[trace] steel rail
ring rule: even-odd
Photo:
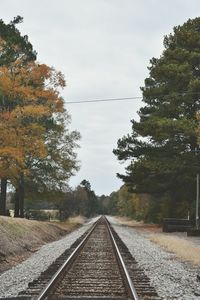
[[[113,243],[116,254],[116,255],[121,266],[123,272],[125,276],[126,281],[127,281],[130,294],[131,298],[134,300],[140,300],[140,299],[133,284],[129,274],[122,257],[120,253],[119,249],[117,245],[114,237],[110,228],[109,222],[108,222],[107,218],[104,217],[106,221],[110,236],[111,236],[112,243]]]
[[[39,295],[32,298],[32,300],[43,300],[47,297],[49,292],[55,283],[56,281],[65,269],[71,263],[87,240],[97,225],[98,223],[102,218],[101,216],[94,224],[90,230],[84,238],[80,243],[74,250],[64,263],[57,271],[46,286],[40,293]],[[113,245],[117,260],[121,268],[127,282],[129,293],[132,300],[140,300],[134,287],[131,279],[124,262],[111,230],[110,227],[108,220],[103,216],[106,222],[107,226],[111,239],[111,241]]]
[[[97,226],[98,222],[101,218],[101,216],[94,224],[91,229],[80,243],[74,250],[71,254],[67,259],[64,264],[60,267],[51,279],[45,288],[41,291],[39,295],[32,298],[34,300],[44,300],[47,296],[48,292],[50,291],[52,287],[55,283],[55,282],[62,273],[65,268],[66,268],[68,264],[70,264],[72,260],[76,255],[80,249],[84,244],[95,228]]]

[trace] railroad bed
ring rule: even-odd
[[[101,217],[92,227],[89,231],[76,241],[74,245],[62,255],[36,280],[29,284],[28,289],[20,293],[19,299],[33,298],[38,300],[49,299],[99,299],[113,299],[118,300],[133,299],[156,300],[160,299],[153,287],[150,286],[149,280],[142,270],[138,266],[125,245],[111,227],[105,217]]]

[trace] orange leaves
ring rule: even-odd
[[[4,162],[6,158],[7,162],[11,159],[17,160],[15,161],[19,164],[23,164],[24,161],[22,153],[18,147],[4,146],[6,147],[1,147],[0,150],[0,158],[1,158],[0,160],[3,161],[2,157],[3,159],[4,157]]]
[[[20,118],[22,119],[28,117],[34,118],[38,120],[43,117],[45,116],[47,117],[51,116],[51,112],[49,108],[43,105],[27,105],[23,107],[18,106],[13,110],[11,114],[13,118]]]
[[[64,102],[59,93],[59,89],[65,87],[65,82],[64,77],[61,72],[57,72],[55,69],[44,64],[40,64],[36,62],[30,62],[25,65],[18,59],[7,67],[0,67],[0,176],[6,173],[7,177],[18,174],[21,170],[25,171],[27,159],[33,159],[44,158],[47,154],[45,135],[47,132],[47,126],[44,120],[52,119],[55,112],[64,112]],[[1,47],[1,39],[0,41],[0,49]]]
[[[11,116],[11,113],[8,111],[3,111],[1,114],[1,122],[5,122],[10,120]]]
[[[0,67],[0,88],[1,92],[4,96],[8,96],[13,87],[13,82],[10,75],[9,71],[7,67]]]
[[[58,98],[55,103],[55,110],[58,112],[64,112],[63,101],[63,99],[62,98]]]
[[[3,39],[2,38],[1,36],[0,39],[0,51],[2,52],[4,50],[6,43],[7,42]]]
[[[7,67],[0,67],[0,91],[2,95],[3,95],[12,101],[26,101],[33,104],[38,104],[39,99],[42,99],[45,105],[53,107],[56,110],[58,100],[60,102],[59,109],[63,106],[63,101],[61,101],[59,94],[59,88],[63,88],[65,86],[65,82],[63,74],[61,72],[57,72],[55,69],[44,64],[40,64],[36,62],[31,62],[26,65],[22,65],[22,62],[18,58],[11,66]]]
[[[26,161],[28,157],[32,157],[33,159],[40,158],[44,158],[47,154],[46,147],[44,141],[44,137],[45,129],[40,125],[36,123],[30,123],[24,126],[16,119],[12,122],[12,118],[9,118],[5,123],[0,122],[0,173],[5,172],[7,177],[10,177],[12,173],[12,169],[15,175],[21,171],[26,169]]]
[[[54,68],[50,68],[50,74],[49,78],[46,79],[49,80],[50,85],[55,89],[58,87],[63,88],[67,85],[66,84],[63,74],[59,71],[56,71]]]

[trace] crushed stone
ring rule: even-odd
[[[164,250],[161,247],[147,239],[143,233],[136,230],[136,229],[125,226],[121,226],[115,217],[108,217],[109,222],[113,225],[113,227],[127,247],[132,255],[149,278],[151,282],[152,286],[154,286],[159,296],[167,300],[177,299],[182,300],[196,300],[200,299],[200,285],[198,280],[199,268],[185,262],[180,261],[175,255]]]

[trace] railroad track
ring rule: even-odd
[[[69,299],[96,299],[100,300],[104,299],[126,300],[130,299],[137,300],[156,300],[160,299],[153,287],[151,287],[149,280],[133,258],[125,245],[111,227],[105,217],[101,217],[92,227],[89,231],[76,241],[74,245],[62,255],[36,280],[31,283],[26,291],[20,293],[20,298],[33,298],[34,300]]]

